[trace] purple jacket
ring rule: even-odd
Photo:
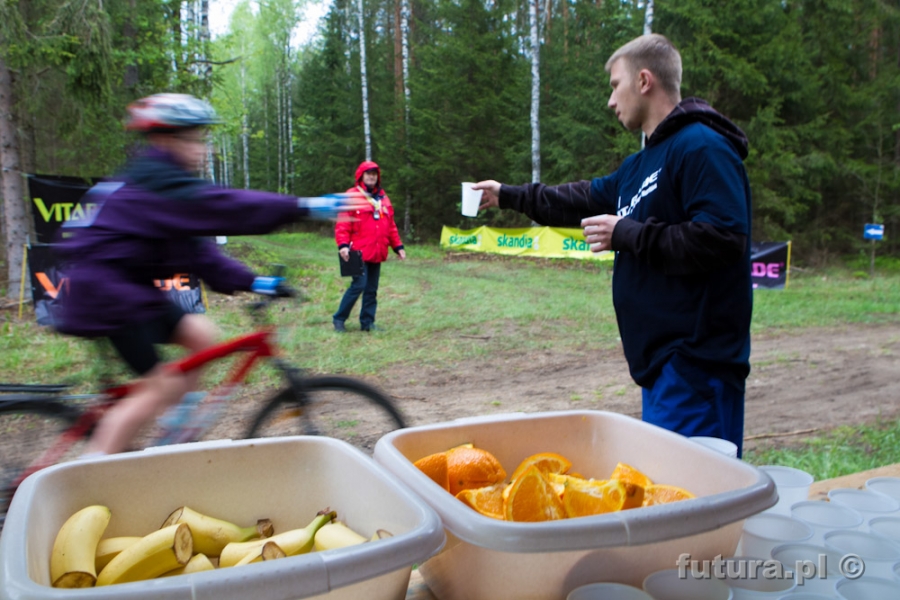
[[[194,273],[216,291],[228,294],[238,290],[249,290],[255,274],[243,264],[222,254],[213,241],[198,236],[265,234],[284,224],[302,219],[307,210],[300,209],[296,198],[265,192],[222,188],[192,176],[177,165],[171,156],[152,147],[132,162],[122,175],[111,179],[125,184],[106,196],[96,188],[92,192],[100,206],[86,222],[69,224],[63,228],[59,246],[68,282],[59,329],[66,333],[90,337],[107,335],[131,323],[143,321],[165,312],[171,302],[153,282],[180,273]]]

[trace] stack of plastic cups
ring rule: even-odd
[[[791,517],[775,513],[764,512],[747,518],[744,523],[738,549],[738,555],[769,558],[773,549],[778,546],[789,543],[805,543],[810,541],[813,536],[813,530],[809,525]]]
[[[808,499],[810,487],[814,479],[809,473],[795,468],[771,465],[765,465],[758,468],[771,477],[775,484],[779,497],[777,504],[765,511],[787,515],[791,515],[791,508],[794,504]]]
[[[796,580],[790,575],[784,565],[777,565],[773,559],[759,557],[741,556],[723,560],[724,568],[713,574],[731,587],[733,594],[733,600],[771,599],[776,600],[792,593],[796,587]],[[784,576],[772,578],[771,573],[778,571]]]
[[[866,481],[865,486],[866,490],[888,496],[900,502],[900,477],[876,477]]]
[[[619,583],[605,582],[584,585],[573,590],[566,596],[566,600],[654,600],[654,598],[639,588]]]
[[[771,554],[772,558],[780,562],[793,571],[796,582],[795,594],[809,594],[821,597],[834,597],[834,587],[837,581],[842,578],[841,565],[841,555],[821,545],[805,543],[794,543],[779,546],[773,549]]]
[[[655,600],[733,600],[733,590],[723,581],[712,577],[707,573],[694,575],[691,570],[683,571],[677,568],[654,572],[646,577],[643,582],[643,590]]]
[[[820,501],[803,501],[794,504],[791,508],[792,517],[810,526],[813,531],[813,536],[808,542],[820,546],[824,545],[824,534],[833,530],[857,530],[864,526],[864,520],[862,515],[854,509],[835,503]]]

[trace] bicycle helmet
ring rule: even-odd
[[[126,129],[145,133],[162,132],[170,132],[183,129],[214,124],[220,121],[211,105],[204,101],[188,94],[166,93],[161,93],[140,99],[128,105],[127,110],[129,116],[126,125]]]

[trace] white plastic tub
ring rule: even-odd
[[[281,600],[305,598],[402,600],[405,596],[412,567],[440,550],[445,537],[436,513],[368,457],[344,442],[321,437],[289,437],[255,440],[206,442],[163,447],[93,460],[63,464],[38,472],[22,483],[11,504],[0,542],[0,597],[4,600],[40,600],[73,599]],[[181,505],[240,524],[254,523],[260,518],[271,518],[278,532],[306,526],[319,510],[329,507],[343,520],[368,538],[379,528],[392,532],[395,537],[348,548],[309,554],[240,567],[132,583],[76,590],[49,587],[49,556],[58,529],[71,514],[89,504],[104,504],[112,510],[112,519],[104,537],[145,534],[159,527],[170,512]]]
[[[507,598],[543,600],[559,599],[578,586],[607,580],[639,587],[647,574],[675,567],[679,554],[686,553],[699,560],[733,555],[745,519],[777,503],[774,481],[758,469],[667,431],[626,416],[600,411],[568,411],[509,415],[457,421],[396,431],[385,435],[376,446],[374,458],[420,495],[440,515],[449,538],[443,551],[419,566],[424,580],[440,600],[469,600]],[[468,442],[493,453],[509,473],[526,457],[538,452],[558,452],[572,461],[572,471],[587,477],[606,478],[620,461],[646,473],[654,482],[678,485],[696,494],[698,499],[589,517],[541,523],[511,523],[483,517],[446,492],[413,465],[416,459]]]

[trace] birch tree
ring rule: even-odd
[[[365,24],[363,0],[358,0],[359,46],[360,44],[360,70],[362,97],[363,122],[365,142],[365,154],[366,160],[372,160],[370,123],[369,116],[368,87],[366,61]]]
[[[538,6],[540,0],[530,0],[529,5],[530,38],[531,44],[531,74],[532,78],[531,93],[531,141],[532,183],[540,183],[541,171],[540,130],[539,112],[540,108],[540,44]]]

